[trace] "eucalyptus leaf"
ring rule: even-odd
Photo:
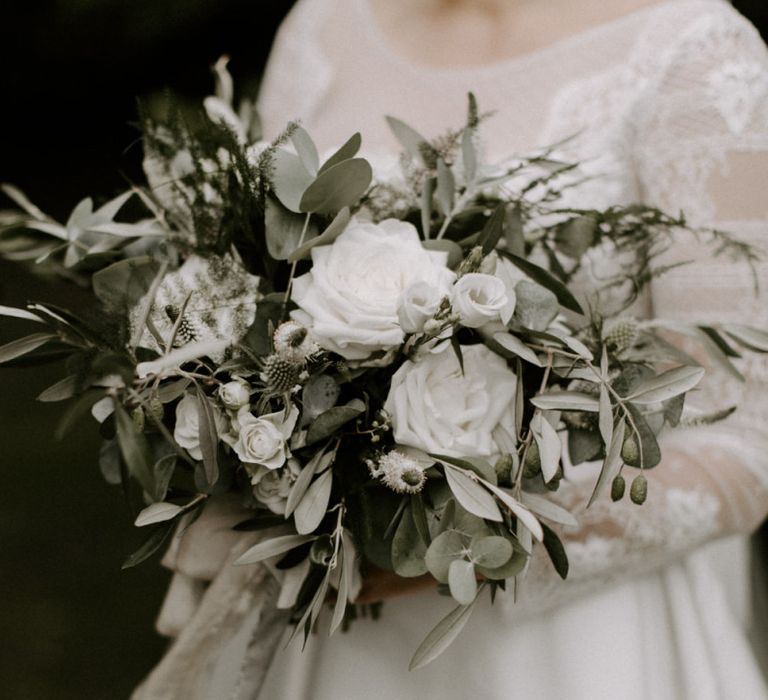
[[[38,316],[28,311],[11,307],[0,305],[0,316],[10,317],[24,320],[28,320],[40,323],[43,320]]]
[[[70,375],[57,382],[42,392],[36,399],[42,402],[56,402],[72,398],[77,392],[79,381],[77,375]]]
[[[468,605],[460,605],[439,622],[434,629],[430,632],[414,654],[409,666],[411,671],[421,668],[427,665],[445,651],[457,637],[467,623],[478,598],[476,597],[474,601]]]
[[[577,300],[564,284],[550,273],[550,272],[522,257],[505,251],[499,252],[532,279],[553,293],[556,297],[562,306],[570,310],[583,315],[583,310]]]
[[[345,207],[350,207],[356,204],[369,187],[372,179],[372,170],[370,164],[364,158],[353,158],[341,162],[329,168],[319,175],[307,188],[300,201],[300,211],[328,215],[335,214]]]
[[[314,540],[317,537],[305,534],[291,534],[267,539],[255,545],[242,554],[234,563],[236,565],[247,565],[256,563],[282,554]]]
[[[539,331],[545,331],[558,314],[560,308],[557,298],[554,293],[540,284],[526,280],[521,280],[515,286],[516,303],[513,318],[524,327]]]
[[[650,379],[644,381],[635,387],[631,395],[625,398],[635,403],[646,404],[660,402],[668,400],[680,394],[687,392],[698,384],[704,375],[705,371],[702,367],[682,366],[667,371]]]
[[[319,170],[319,174],[322,173],[340,162],[353,158],[359,151],[362,141],[360,133],[356,132],[329,158],[323,164]]]
[[[345,230],[351,218],[349,207],[344,207],[334,218],[327,228],[319,235],[312,238],[297,248],[288,256],[287,260],[292,263],[307,257],[310,253],[311,249],[317,246],[328,245],[334,242]]]
[[[738,343],[751,350],[757,352],[768,352],[768,331],[745,325],[735,324],[728,324],[723,326],[723,330]]]
[[[501,522],[503,518],[496,503],[491,495],[482,486],[472,479],[463,471],[449,464],[444,463],[447,482],[458,502],[471,513],[481,518]]]
[[[469,551],[469,537],[455,529],[449,529],[437,536],[426,550],[424,557],[425,565],[432,576],[438,581],[442,583],[448,582],[450,564],[455,560],[464,558]]]
[[[50,341],[56,339],[56,335],[49,333],[37,333],[10,342],[0,347],[0,363],[8,362],[31,352],[41,347]]]
[[[152,463],[148,444],[144,435],[137,431],[133,421],[120,402],[115,400],[114,405],[115,409],[114,413],[116,425],[118,442],[123,459],[130,475],[137,480],[146,492],[152,495],[155,491],[155,485],[153,472],[151,468]]]
[[[299,246],[303,232],[307,224],[305,215],[296,214],[285,207],[277,200],[268,196],[265,202],[265,223],[267,250],[272,258],[276,260],[286,260],[296,252]]]
[[[537,395],[530,400],[533,405],[543,410],[558,410],[575,411],[598,412],[600,407],[598,398],[592,395],[573,391],[551,391],[546,393]]]
[[[482,246],[482,251],[483,255],[488,255],[495,249],[499,241],[504,234],[506,218],[506,204],[502,203],[496,207],[486,223],[481,233],[478,244]]]
[[[303,467],[291,488],[286,503],[285,518],[289,517],[297,507],[310,485],[313,477],[316,474],[325,454],[325,450],[319,450],[305,466]]]
[[[183,510],[181,506],[175,504],[164,502],[152,504],[141,511],[136,518],[134,524],[137,527],[142,527],[173,519],[177,517]]]
[[[588,503],[588,507],[593,503],[608,483],[612,482],[613,478],[619,473],[622,464],[621,457],[621,449],[624,441],[624,437],[626,422],[623,416],[617,423],[614,428],[611,442],[601,468],[601,471],[592,494]]]
[[[453,209],[455,189],[455,179],[451,170],[446,164],[442,158],[437,158],[437,184],[435,194],[436,199],[445,217],[449,216]]]
[[[581,215],[567,221],[558,228],[555,235],[555,239],[557,250],[570,258],[578,260],[592,247],[597,227],[597,222],[594,217],[587,215]]]
[[[599,398],[599,430],[604,443],[607,447],[611,443],[613,427],[613,411],[609,393],[605,384],[601,384]]]
[[[319,166],[319,156],[315,145],[311,137],[303,127],[296,125],[291,131],[290,138],[303,165],[310,174],[314,175],[318,172]]]
[[[485,484],[487,488],[499,498],[515,516],[518,520],[532,535],[537,541],[543,541],[543,532],[541,524],[533,514],[507,491],[491,484]]]
[[[543,523],[544,535],[543,544],[556,571],[561,578],[565,580],[568,574],[569,566],[568,558],[564,547],[560,539],[554,531]]]
[[[483,567],[493,569],[503,566],[512,557],[514,549],[510,541],[504,537],[496,535],[484,537],[474,538],[470,544],[471,556],[474,563]]]
[[[392,540],[391,555],[393,567],[397,574],[404,577],[415,577],[426,573],[427,569],[425,558],[427,547],[419,533],[413,518],[412,509],[406,508],[403,513]]]
[[[578,522],[574,516],[568,511],[545,497],[524,491],[520,494],[520,498],[523,505],[541,517],[556,523],[572,527],[578,526]]]
[[[326,514],[331,493],[333,473],[330,469],[321,474],[311,485],[297,506],[293,514],[295,525],[299,534],[310,534],[319,526]]]
[[[390,129],[406,150],[413,157],[423,162],[422,153],[422,149],[424,145],[428,145],[429,141],[411,127],[395,117],[387,116],[386,119]]]
[[[218,432],[215,420],[214,409],[206,395],[197,386],[196,391],[199,441],[204,463],[206,479],[210,487],[217,481],[219,473],[218,460]]]
[[[461,559],[457,559],[450,563],[449,569],[448,584],[452,596],[460,605],[469,605],[474,599],[477,593],[477,583],[474,566],[472,562]]]
[[[339,428],[360,415],[365,411],[365,405],[360,399],[354,399],[343,406],[338,406],[331,408],[320,415],[311,425],[308,431],[305,444],[309,445],[332,436]]]
[[[140,547],[124,561],[121,568],[125,570],[134,567],[147,559],[160,549],[168,537],[174,529],[175,525],[173,521],[169,521],[152,526],[149,534]]]
[[[278,149],[273,156],[273,165],[272,176],[273,190],[275,195],[282,205],[292,212],[301,213],[300,203],[305,192],[315,179],[298,156],[284,149]]]
[[[539,367],[544,366],[536,354],[532,349],[516,336],[507,332],[498,332],[493,334],[493,341],[499,346],[513,355],[522,359],[529,363]]]
[[[446,239],[431,239],[422,241],[422,245],[425,249],[444,252],[448,253],[447,264],[448,268],[454,268],[460,263],[464,255],[462,248],[456,242]]]

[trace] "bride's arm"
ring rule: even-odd
[[[563,533],[571,562],[569,581],[561,585],[543,557],[536,557],[521,602],[535,608],[665,565],[706,542],[725,535],[752,532],[768,514],[768,362],[763,354],[735,361],[746,380],[742,383],[718,367],[710,367],[702,387],[691,395],[686,405],[709,411],[738,404],[738,411],[723,423],[671,432],[662,439],[663,464],[648,472],[648,502],[639,508],[627,499],[613,504],[607,496],[580,514],[580,527]],[[633,152],[644,201],[673,213],[682,210],[692,224],[720,228],[765,251],[768,246],[768,53],[755,29],[732,11],[697,22],[671,52],[662,79],[638,102]],[[652,282],[652,310],[656,317],[686,321],[744,323],[768,329],[768,264],[760,261],[754,269],[760,285],[756,293],[750,267],[713,254],[713,248],[699,244],[692,236],[682,234],[657,265],[686,261],[694,262],[671,271]],[[571,504],[587,500],[591,483],[565,490],[561,497]],[[638,472],[626,469],[627,483]]]

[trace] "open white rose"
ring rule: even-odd
[[[282,411],[257,417],[248,411],[247,407],[241,409],[233,426],[237,431],[237,438],[231,441],[234,451],[245,465],[258,465],[271,469],[276,469],[282,466],[290,454],[286,444],[295,426],[299,413],[294,405],[288,412]],[[251,470],[253,474],[257,470]]]
[[[294,280],[292,298],[300,308],[292,314],[300,322],[311,327],[314,339],[324,348],[351,360],[365,360],[374,352],[394,348],[404,341],[404,332],[398,322],[398,311],[401,295],[415,282],[422,281],[438,288],[452,280],[453,273],[446,267],[447,253],[440,251],[428,251],[422,247],[417,231],[412,224],[390,219],[377,224],[352,222],[333,244],[312,248],[313,267],[310,272]]]
[[[284,468],[275,470],[260,466],[253,474],[251,478],[254,497],[275,514],[285,515],[287,499],[292,486],[301,470],[301,466],[295,458],[289,458]]]
[[[178,445],[186,449],[192,458],[198,460],[202,460],[202,451],[200,446],[199,427],[198,399],[191,394],[186,394],[176,406],[176,419],[173,436]],[[219,411],[212,407],[217,430],[221,433],[227,428],[227,420]]]
[[[398,320],[403,331],[407,333],[418,333],[423,331],[425,322],[436,314],[444,297],[448,295],[449,291],[448,283],[441,287],[437,287],[424,281],[419,281],[409,286],[402,294],[398,310]]]
[[[501,312],[507,304],[508,299],[504,282],[496,276],[480,273],[469,273],[464,275],[457,281],[452,290],[451,301],[454,312],[459,314],[462,325],[471,328],[478,328],[488,322],[499,318]]]
[[[516,388],[516,378],[503,359],[483,345],[463,346],[464,373],[455,354],[449,347],[439,353],[426,353],[415,361],[406,361],[394,375],[384,408],[391,414],[395,441],[399,444],[418,448],[427,452],[458,456],[489,456],[514,449],[514,412]]]

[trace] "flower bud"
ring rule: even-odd
[[[218,391],[220,400],[224,405],[227,408],[235,411],[250,403],[250,387],[247,382],[241,379],[235,379],[219,387]]]
[[[638,445],[635,439],[631,434],[624,439],[621,451],[621,459],[627,464],[634,467],[640,466],[640,455]]]
[[[141,406],[137,406],[131,413],[131,416],[136,432],[143,432],[145,425],[145,415],[143,410]]]
[[[633,503],[640,505],[644,503],[647,497],[647,481],[643,474],[636,476],[631,485],[630,492],[630,497]]]
[[[426,323],[436,315],[440,308],[442,300],[445,295],[442,290],[424,281],[418,281],[407,287],[400,297],[398,312],[398,321],[404,333],[417,333],[423,331]]]
[[[512,470],[514,466],[514,459],[511,454],[502,454],[496,462],[494,466],[497,476],[499,484],[506,484],[510,483],[511,479]]]
[[[624,497],[626,486],[625,480],[623,476],[617,475],[614,479],[612,483],[611,493],[611,497],[614,502],[620,501]]]
[[[523,476],[526,478],[532,478],[538,475],[541,470],[541,462],[538,444],[534,441],[529,445],[524,462],[524,469]]]

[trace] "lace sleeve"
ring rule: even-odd
[[[323,19],[330,11],[333,3],[314,0],[299,0],[282,23],[275,39],[263,79],[258,101],[259,112],[263,122],[265,136],[269,139],[276,137],[290,120],[309,121],[322,102],[322,98],[332,80],[333,67],[321,47],[319,34]]]
[[[725,230],[762,249],[768,239],[768,53],[754,28],[726,4],[707,4],[715,10],[697,17],[669,52],[659,77],[642,95],[633,116],[632,152],[643,201],[673,212],[683,210],[691,223]],[[650,495],[642,508],[626,500],[613,504],[607,496],[580,514],[580,527],[564,533],[572,567],[568,583],[560,587],[548,565],[537,555],[521,597],[525,608],[536,609],[665,564],[721,535],[752,532],[768,513],[768,363],[763,354],[735,361],[746,380],[741,382],[717,367],[709,367],[705,384],[688,402],[691,408],[706,407],[707,412],[737,404],[737,413],[719,424],[670,432],[662,438],[663,464],[647,473]],[[756,293],[748,266],[713,255],[713,250],[682,234],[658,262],[662,266],[679,261],[693,261],[656,279],[651,292],[654,316],[685,321],[747,323],[768,328],[768,265],[760,263],[754,268],[761,285]],[[583,487],[572,483],[560,497],[567,506],[585,502],[593,481],[585,480]]]

